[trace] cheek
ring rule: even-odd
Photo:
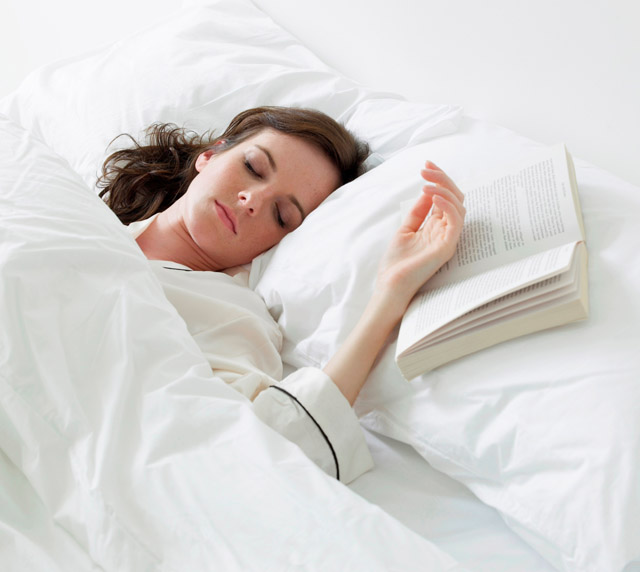
[[[208,172],[202,172],[194,179],[188,189],[187,194],[190,194],[194,201],[205,201],[209,198],[217,194],[216,182],[215,178],[211,177]]]
[[[245,242],[247,246],[255,256],[278,244],[287,233],[276,228],[272,220],[269,220],[255,225],[254,230]]]
[[[267,250],[280,242],[281,236],[277,233],[270,231],[257,233],[251,240],[251,247],[256,253],[256,255]]]

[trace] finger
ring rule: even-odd
[[[423,193],[420,196],[411,208],[409,212],[406,216],[400,228],[401,232],[417,232],[429,213],[433,204],[432,195]]]
[[[443,171],[430,161],[427,161],[425,165],[425,169],[421,170],[421,174],[422,178],[429,182],[451,189],[458,197],[461,202],[464,202],[464,195],[450,177]]]
[[[464,195],[461,191],[448,175],[442,171],[429,169],[422,169],[421,174],[422,178],[429,183],[442,186],[447,188],[454,192],[460,201],[464,203]]]
[[[422,190],[424,194],[427,194],[433,197],[440,196],[451,202],[463,217],[466,212],[466,210],[462,202],[456,193],[448,188],[436,185],[425,185]]]
[[[435,196],[433,200],[435,206],[443,212],[447,221],[447,230],[450,232],[458,233],[462,228],[464,222],[465,214],[464,212],[461,213],[456,206],[450,201],[440,196]]]
[[[444,172],[441,168],[436,165],[436,164],[429,160],[428,159],[425,163],[425,167],[428,169],[431,169],[436,170],[442,172]]]

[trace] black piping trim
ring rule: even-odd
[[[193,271],[192,269],[184,268],[179,268],[163,266],[164,269],[167,269],[181,271],[189,272]]]
[[[293,395],[287,391],[280,387],[275,385],[271,385],[270,387],[278,390],[286,394],[298,404],[305,412],[318,428],[328,445],[333,456],[336,467],[336,479],[340,481],[340,473],[338,460],[333,446],[325,432],[314,418],[299,400]]]

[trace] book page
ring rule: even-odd
[[[471,186],[459,185],[464,194],[467,213],[465,224],[455,255],[428,283],[432,289],[562,245],[583,239],[578,217],[574,203],[566,151],[562,144],[544,151],[526,164],[507,170],[499,176],[486,179],[482,182]]]
[[[403,318],[398,338],[397,351],[399,355],[422,338],[427,336],[453,320],[480,306],[505,295],[568,270],[571,265],[573,254],[578,243],[574,242],[543,252],[510,263],[436,288],[430,287],[430,282],[415,296]]]
[[[450,322],[422,340],[418,346],[423,347],[458,335],[478,326],[486,327],[488,320],[493,321],[504,316],[511,316],[516,312],[539,304],[543,301],[547,301],[562,297],[575,291],[575,286],[579,269],[577,260],[575,256],[572,265],[568,271],[550,277],[517,290],[478,307]]]

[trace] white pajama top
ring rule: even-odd
[[[247,397],[252,403],[253,412],[265,423],[299,446],[305,454],[327,473],[347,483],[371,468],[373,463],[357,418],[351,406],[332,380],[322,370],[310,367],[301,369],[282,379],[283,368],[280,353],[283,335],[260,297],[248,287],[248,271],[242,270],[232,276],[223,272],[197,271],[173,262],[150,260],[150,264],[161,284],[168,299],[177,310],[216,376]],[[141,235],[153,218],[130,224],[128,228],[134,238]]]

